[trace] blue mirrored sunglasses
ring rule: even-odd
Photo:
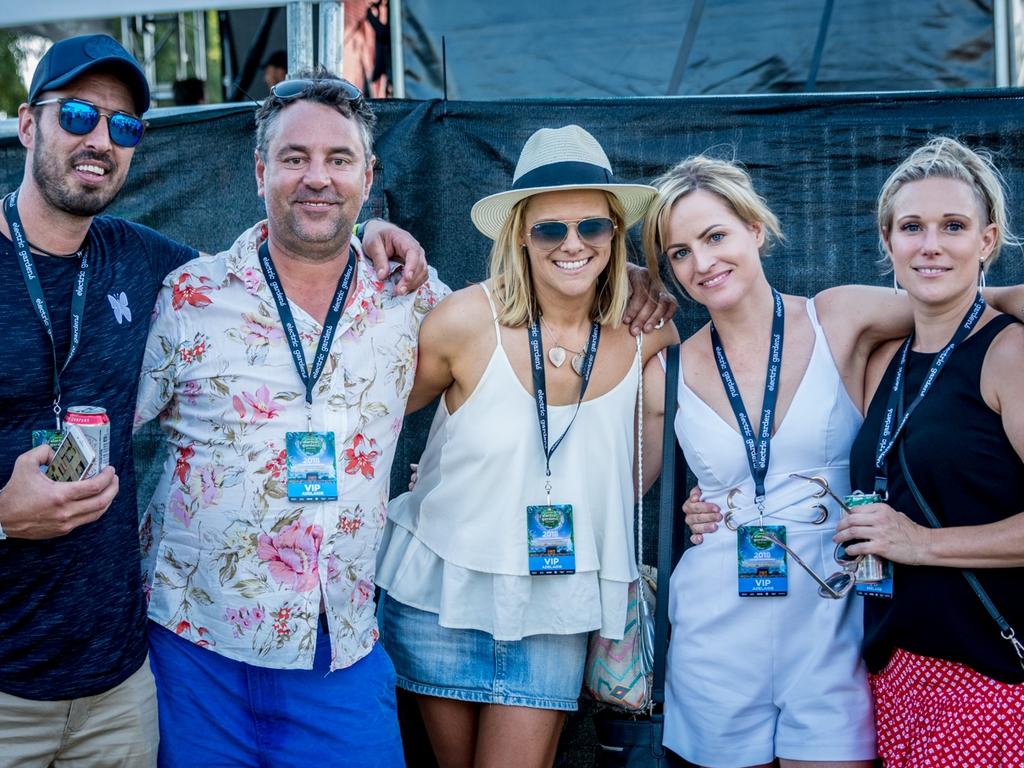
[[[75,98],[61,98],[36,101],[32,106],[41,106],[51,104],[59,104],[59,125],[69,133],[80,136],[89,134],[95,129],[101,117],[106,117],[108,121],[108,128],[111,141],[118,146],[129,148],[135,147],[142,139],[145,129],[145,122],[138,117],[121,111],[103,112],[90,102]]]

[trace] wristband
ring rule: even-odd
[[[366,225],[367,222],[357,222],[353,227],[353,235],[362,243],[364,237]]]

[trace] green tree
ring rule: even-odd
[[[27,92],[20,76],[20,67],[23,55],[17,44],[18,38],[17,34],[9,30],[0,29],[0,113],[4,113],[8,117],[16,116],[19,105],[24,102],[27,96]]]

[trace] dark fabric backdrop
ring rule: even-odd
[[[873,211],[879,186],[902,156],[933,134],[952,134],[993,151],[1007,181],[1012,225],[1024,218],[1017,215],[1024,200],[1024,134],[1021,129],[1022,89],[868,95],[799,95],[562,101],[556,100],[501,102],[384,101],[374,104],[381,120],[375,149],[381,161],[364,215],[381,215],[411,230],[420,240],[443,279],[455,289],[485,277],[489,242],[472,227],[468,212],[478,198],[508,187],[520,148],[534,129],[577,123],[591,131],[604,147],[618,176],[627,180],[649,180],[688,153],[707,152],[744,161],[758,187],[780,219],[787,239],[765,258],[769,279],[782,291],[807,294],[845,282],[888,283],[879,266]],[[137,220],[208,252],[226,248],[242,230],[264,215],[254,182],[252,106],[155,111],[150,130],[136,154],[126,187],[111,212]],[[407,420],[392,480],[395,493],[405,488],[408,465],[422,450],[433,409],[426,409]],[[23,173],[24,157],[11,120],[0,124],[0,192],[14,188]],[[159,431],[151,426],[136,441],[140,496],[146,501],[152,492]],[[589,766],[590,734],[585,718],[576,718],[567,732],[562,765]],[[990,273],[990,283],[1003,284],[1024,280],[1024,260],[1019,249],[1009,249]],[[675,320],[685,336],[705,322],[700,308],[684,300]],[[651,494],[650,509],[656,509],[657,488]]]

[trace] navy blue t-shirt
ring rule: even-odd
[[[146,227],[104,215],[95,219],[90,231],[90,272],[81,343],[74,359],[61,376],[62,404],[105,407],[111,423],[110,462],[119,476],[119,492],[109,509],[97,521],[81,526],[65,536],[39,541],[9,538],[0,542],[0,691],[31,700],[58,700],[93,695],[109,690],[137,671],[146,658],[146,608],[142,590],[136,495],[131,439],[138,380],[152,309],[164,275],[197,255],[196,251],[168,239]],[[0,284],[5,295],[0,303],[0,484],[7,483],[17,456],[31,448],[31,430],[53,428],[52,399],[53,364],[50,343],[29,298],[12,242],[0,234]],[[35,262],[54,327],[58,365],[63,366],[69,348],[71,295],[80,260],[35,255]]]

